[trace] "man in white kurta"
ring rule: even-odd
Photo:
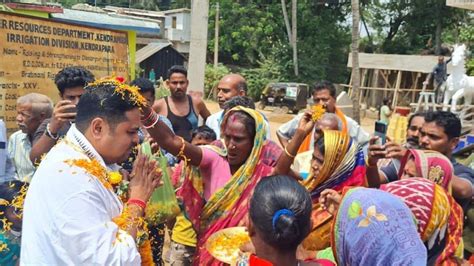
[[[140,265],[141,261],[134,238],[126,232],[119,229],[112,219],[120,215],[123,208],[122,203],[112,190],[107,188],[94,176],[86,173],[84,169],[64,163],[68,159],[95,159],[110,171],[115,170],[116,165],[107,165],[83,134],[73,125],[64,140],[59,143],[48,153],[35,173],[25,200],[24,210],[21,255],[21,264],[76,265]]]

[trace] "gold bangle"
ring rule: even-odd
[[[287,147],[285,147],[284,150],[287,156],[293,159],[297,156],[295,155],[293,155],[288,152]]]
[[[185,146],[185,142],[184,138],[180,137],[181,141],[181,147],[179,152],[177,156],[178,158],[182,158],[184,160],[185,164],[188,162],[188,158],[184,155]]]

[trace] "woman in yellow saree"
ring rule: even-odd
[[[353,186],[366,186],[366,173],[364,157],[362,147],[355,142],[347,133],[334,130],[322,130],[322,137],[316,139],[312,159],[306,163],[311,164],[309,177],[301,182],[310,193],[312,198],[313,204],[312,218],[313,226],[310,234],[303,243],[303,247],[307,250],[321,250],[330,246],[330,227],[333,216],[321,207],[318,200],[322,191],[329,188],[340,192],[344,187]],[[295,139],[287,146],[290,153],[295,151],[293,147],[300,145],[303,139]]]

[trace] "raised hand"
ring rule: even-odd
[[[307,135],[310,134],[314,128],[315,124],[315,123],[312,119],[313,110],[306,110],[303,116],[300,120],[298,125],[298,129],[300,129],[304,131],[306,136]]]
[[[330,189],[325,189],[321,194],[319,198],[319,203],[322,205],[323,209],[327,210],[329,213],[334,214],[337,210],[342,199],[342,197],[339,193],[334,190]]]
[[[76,112],[76,109],[75,111],[76,105],[72,104],[72,102],[68,100],[61,100],[55,105],[49,126],[50,130],[52,134],[57,134],[58,131],[62,128],[64,124],[70,121],[75,119],[77,110]]]
[[[368,160],[367,162],[369,166],[376,166],[379,159],[381,159],[386,158],[387,153],[385,149],[385,145],[379,145],[376,141],[380,138],[377,136],[375,136],[370,139],[369,143],[368,152]]]
[[[139,152],[133,166],[132,174],[130,176],[131,180],[129,186],[130,198],[135,198],[147,202],[151,196],[156,187],[160,186],[162,183],[161,177],[162,175],[162,170],[158,166],[156,162],[140,152]]]
[[[401,146],[401,145],[391,141],[391,139],[387,137],[387,143],[384,145],[386,153],[385,157],[387,158],[391,158],[401,160],[405,155],[407,150]]]

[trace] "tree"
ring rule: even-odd
[[[290,24],[285,0],[281,0],[282,11],[286,29],[288,38],[288,41],[291,45],[292,39],[291,28]]]
[[[286,2],[285,0],[281,0],[282,11],[286,29],[290,46],[292,47],[294,72],[295,76],[299,75],[298,67],[297,36],[297,13],[298,7],[297,0],[292,0],[292,22],[290,27],[289,19],[287,11]]]
[[[443,36],[445,32],[453,30],[462,19],[466,11],[461,9],[448,7],[444,0],[422,0],[400,1],[376,1],[362,0],[363,10],[363,17],[367,22],[371,28],[375,30],[375,36],[371,36],[376,44],[376,52],[383,53],[414,54],[425,53],[444,53],[442,45],[444,41]]]
[[[295,76],[299,76],[298,67],[298,62],[297,43],[297,0],[292,0],[292,35],[291,33],[292,39],[293,56],[294,72]]]
[[[311,85],[315,82],[324,79],[337,83],[344,83],[348,81],[347,57],[350,47],[350,29],[347,23],[347,16],[350,12],[350,5],[345,2],[325,5],[319,1],[307,0],[298,0],[294,9],[288,10],[290,1],[246,0],[235,1],[229,0],[220,0],[219,61],[226,65],[234,71],[244,73],[247,79],[266,81],[290,81],[307,83]],[[297,26],[297,60],[298,76],[295,75],[295,67],[293,53],[290,18],[285,23],[285,11],[289,16],[288,11],[292,13],[296,10]],[[261,82],[252,82],[252,96],[260,96]],[[209,27],[213,30],[215,10],[211,9],[209,16]],[[214,36],[210,35],[208,48],[211,55],[214,48]],[[278,70],[270,74],[265,74],[270,64],[274,65]],[[219,0],[210,0],[212,5]],[[208,57],[208,62],[212,62],[212,56]]]
[[[353,113],[353,118],[356,122],[360,123],[360,117],[359,94],[360,80],[359,57],[358,51],[359,49],[359,25],[360,21],[359,8],[359,0],[351,0],[352,12],[352,42],[351,46],[352,58],[352,91]]]

